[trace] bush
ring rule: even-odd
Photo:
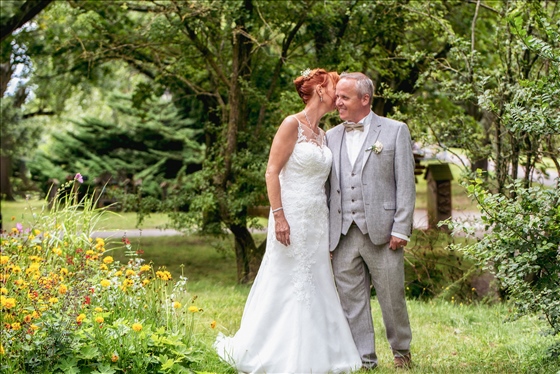
[[[482,238],[469,244],[453,245],[452,248],[459,249],[494,273],[511,301],[515,303],[518,316],[533,314],[542,315],[550,326],[553,334],[560,334],[560,188],[548,189],[539,186],[526,188],[519,182],[507,186],[507,194],[493,194],[485,190],[482,179],[477,179],[467,186],[468,191],[478,202],[486,232]],[[474,234],[473,228],[454,221],[452,225],[455,231],[462,231],[468,234]]]
[[[186,278],[182,277],[172,285],[170,273],[164,269],[155,269],[132,250],[128,239],[123,238],[123,246],[129,259],[127,263],[114,262],[102,238],[92,239],[91,234],[103,211],[94,208],[94,201],[87,197],[79,201],[70,194],[63,198],[57,197],[53,202],[51,210],[34,214],[34,221],[26,228],[20,224],[10,232],[1,235],[2,247],[0,255],[2,325],[0,332],[0,371],[4,373],[32,372],[37,373],[113,373],[119,371],[131,373],[162,372],[189,372],[187,367],[199,357],[193,338],[193,330],[196,314],[202,310],[193,304],[195,297],[190,297],[186,289]]]

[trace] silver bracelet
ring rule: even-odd
[[[274,209],[273,208],[272,213],[274,213],[278,211],[283,210],[283,207],[279,207],[279,208]]]

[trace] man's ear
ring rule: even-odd
[[[364,94],[361,99],[361,104],[364,106],[369,106],[370,99],[370,95],[368,94]]]

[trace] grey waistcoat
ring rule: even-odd
[[[365,141],[352,168],[346,147],[346,136],[343,136],[341,155],[341,173],[340,177],[341,193],[342,217],[342,234],[346,235],[353,221],[364,235],[368,233],[367,228],[362,190],[361,176],[364,153]]]

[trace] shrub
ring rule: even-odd
[[[1,235],[2,247],[0,255],[1,283],[0,371],[7,373],[31,372],[38,373],[113,373],[117,371],[132,373],[159,372],[188,372],[187,367],[199,357],[192,336],[196,313],[203,311],[193,304],[195,297],[191,297],[186,290],[186,278],[182,277],[172,284],[170,272],[163,269],[155,269],[132,250],[128,239],[123,238],[123,245],[129,259],[127,263],[115,262],[107,249],[104,239],[91,237],[95,224],[103,213],[88,196],[78,202],[75,195],[55,198],[51,210],[34,214],[34,219],[27,228],[20,224],[10,232]]]
[[[520,181],[507,186],[507,194],[493,194],[485,190],[482,179],[477,179],[467,186],[469,194],[478,201],[486,231],[485,235],[477,241],[462,245],[453,245],[452,248],[459,249],[494,273],[501,283],[508,298],[515,303],[517,315],[539,314],[543,316],[550,326],[553,334],[560,334],[560,188],[548,189],[540,186],[525,188]],[[473,228],[454,221],[452,225],[455,231],[462,231],[470,235],[474,234]]]

